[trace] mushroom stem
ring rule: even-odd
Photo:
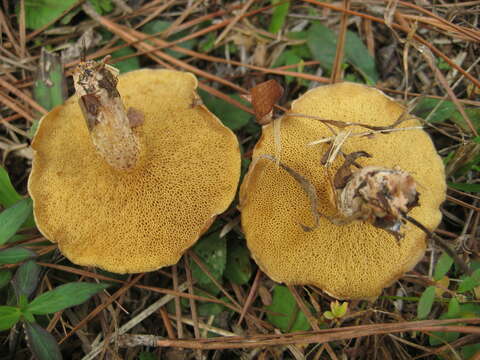
[[[361,220],[369,222],[376,226],[401,237],[400,232],[403,218],[413,207],[418,206],[418,199],[419,195],[416,189],[416,185],[414,179],[408,173],[397,168],[393,169],[383,168],[375,166],[367,166],[354,172],[348,177],[342,181],[341,188],[337,188],[337,198],[336,196],[337,207],[344,219],[355,220]]]
[[[118,70],[106,64],[107,58],[100,62],[91,60],[80,63],[75,70],[73,75],[76,92],[93,143],[100,154],[109,165],[119,170],[125,170],[133,168],[137,162],[140,152],[138,139],[132,130],[129,118],[117,88],[118,78]]]

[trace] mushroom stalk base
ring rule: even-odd
[[[354,220],[361,220],[369,222],[375,226],[386,230],[395,234],[399,234],[403,218],[413,207],[418,206],[418,199],[419,195],[416,189],[416,185],[414,179],[406,172],[399,169],[390,169],[373,166],[367,166],[353,173],[347,181],[343,189],[337,189],[336,205],[343,218],[338,220],[343,220],[344,223],[348,223]]]
[[[138,160],[140,151],[139,140],[132,130],[128,115],[116,86],[118,71],[104,62],[87,61],[79,64],[73,75],[76,91],[82,111],[88,127],[93,144],[99,153],[109,165],[119,170],[125,170],[133,168]]]

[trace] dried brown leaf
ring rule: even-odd
[[[257,85],[251,89],[252,104],[256,118],[257,122],[262,125],[269,123],[271,120],[273,109],[274,106],[281,97],[284,91],[282,87],[277,81],[273,80],[268,81],[264,82]]]

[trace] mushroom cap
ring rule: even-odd
[[[241,221],[250,251],[262,270],[274,280],[288,284],[315,285],[337,298],[352,299],[363,299],[377,297],[383,288],[388,286],[405,272],[411,270],[423,256],[426,246],[426,235],[409,223],[403,226],[404,237],[398,244],[394,236],[366,222],[356,221],[346,225],[335,225],[322,216],[318,229],[306,233],[299,224],[312,225],[314,221],[308,196],[292,176],[272,162],[264,159],[259,159],[255,166],[251,166],[241,186],[240,195]],[[441,217],[439,207],[445,198],[446,188],[443,163],[438,155],[428,134],[420,129],[375,134],[373,138],[356,136],[348,138],[342,147],[344,154],[362,150],[372,154],[373,158],[361,158],[356,161],[363,166],[381,166],[387,168],[398,166],[412,175],[416,182],[420,195],[420,206],[413,208],[409,214],[432,230],[439,224]],[[340,83],[315,88],[293,102],[291,113],[315,116],[325,119],[384,126],[393,124],[404,111],[403,107],[376,89],[355,83]],[[284,116],[281,123],[281,162],[305,177],[315,186],[319,202],[318,210],[325,215],[333,216],[338,213],[332,199],[333,192],[329,182],[343,162],[342,156],[338,156],[329,170],[321,165],[321,159],[328,148],[327,144],[308,146],[309,142],[333,136],[327,126],[319,121],[309,118]],[[253,154],[254,159],[263,154],[275,155],[273,127],[269,124],[263,127],[262,136],[256,145]],[[417,119],[408,119],[397,128],[420,125]],[[365,128],[355,126],[349,127],[354,133],[365,132]]]
[[[127,73],[119,77],[118,89],[126,108],[132,107],[144,113],[144,123],[133,128],[140,141],[140,157],[136,166],[127,172],[114,169],[96,152],[76,97],[69,98],[65,104],[54,109],[42,119],[32,145],[35,155],[29,182],[29,191],[34,202],[34,215],[39,230],[50,240],[57,243],[63,254],[78,265],[96,266],[115,273],[133,273],[153,270],[176,263],[184,251],[191,246],[212,223],[216,215],[222,213],[234,198],[240,175],[240,152],[236,136],[202,105],[198,105],[197,80],[192,74],[175,71],[146,69]]]

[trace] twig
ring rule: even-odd
[[[108,300],[96,308],[85,317],[66,335],[59,341],[59,344],[63,343],[66,340],[78,330],[84,326],[92,319],[102,311],[119,297],[127,291],[146,274],[142,273],[138,275],[128,283],[118,290],[112,295],[108,299]]]
[[[349,13],[343,12],[341,18],[340,27],[340,31],[337,40],[337,44],[335,57],[332,72],[331,79],[331,83],[336,83],[341,81],[342,75],[342,64],[344,53],[345,41],[346,39],[348,14]],[[350,7],[350,0],[343,0],[343,6],[347,11]]]
[[[362,137],[366,136],[366,137],[377,134],[384,134],[392,132],[401,131],[422,130],[424,126],[412,126],[414,127],[396,128],[389,129],[383,130],[373,131],[358,133],[353,133],[349,134],[349,137],[352,137],[357,136]],[[309,146],[320,144],[332,141],[336,138],[334,135],[333,137],[323,138],[322,139],[313,141],[306,144]]]
[[[224,38],[232,28],[242,17],[255,0],[248,0],[247,2],[228,25],[217,38],[214,44],[215,44],[216,47]]]
[[[166,310],[163,307],[159,309],[160,314],[166,330],[169,339],[174,339],[176,338],[170,319]]]
[[[436,77],[445,90],[449,96],[464,119],[472,133],[476,136],[478,136],[478,131],[474,126],[471,120],[465,111],[463,105],[459,102],[452,89],[449,85],[446,79],[436,65],[434,61],[434,57],[432,53],[427,46],[423,45],[419,45],[414,42],[412,43],[424,58],[434,73]]]
[[[165,347],[175,347],[206,350],[221,349],[253,348],[265,346],[274,346],[294,344],[324,343],[334,341],[350,339],[367,336],[402,332],[417,331],[435,331],[450,332],[471,333],[480,334],[480,328],[475,326],[469,326],[447,325],[458,323],[475,324],[480,322],[480,318],[470,319],[432,320],[395,323],[388,323],[352,326],[340,328],[327,329],[318,331],[289,333],[285,334],[261,335],[246,337],[229,337],[208,339],[184,340],[169,340],[150,335],[137,335],[145,340],[136,341],[136,345],[140,344],[148,346]]]
[[[46,114],[48,111],[24,93],[16,88],[6,81],[1,78],[0,79],[0,85],[2,86],[17,96],[24,101],[33,108],[43,114]]]
[[[177,328],[177,334],[179,339],[183,338],[183,328],[182,324],[180,320],[181,316],[181,304],[179,296],[175,297],[175,309]],[[172,268],[172,272],[173,286],[175,291],[178,291],[179,284],[178,277],[178,269],[177,265],[173,265]]]
[[[237,326],[240,326],[249,308],[253,302],[256,297],[257,293],[258,287],[260,283],[262,273],[260,269],[258,269],[255,278],[251,287],[250,288],[248,295],[241,312],[240,317],[237,323]]]
[[[418,221],[412,217],[407,215],[403,215],[404,219],[408,221],[424,232],[424,233],[445,251],[455,262],[462,270],[465,274],[469,275],[473,274],[471,270],[467,265],[456,253],[445,240],[428,229],[422,224]]]
[[[177,17],[173,23],[165,30],[163,32],[161,36],[164,39],[168,38],[182,23],[203,1],[204,0],[196,0],[193,5],[189,6],[183,11],[182,11],[181,15]]]
[[[191,298],[189,301],[190,305],[190,309],[194,325],[194,330],[195,338],[199,339],[200,337],[200,333],[198,325],[199,319],[198,321],[197,309],[196,305],[195,300]],[[192,296],[194,293],[193,286],[193,282],[191,270],[189,262],[189,256],[185,256],[184,259],[185,269],[187,277],[188,289],[189,292]]]
[[[190,250],[189,249],[188,254],[196,264],[215,285],[232,303],[233,304],[239,308],[241,307],[239,303],[229,294],[221,284],[211,273],[207,267],[196,253]]]
[[[444,54],[429,42],[421,37],[417,35],[413,35],[413,38],[429,48],[432,52],[439,56],[444,60],[452,67],[456,69],[460,72],[473,83],[480,88],[480,80],[476,79],[473,75],[466,73],[466,71],[455,63],[447,56]],[[345,9],[325,2],[321,2],[317,0],[302,0],[302,1],[320,6],[326,8],[333,10],[342,12],[346,12],[351,15],[359,16],[379,23],[385,24],[385,20],[380,18],[359,12]],[[391,26],[404,32],[408,33],[410,29],[396,23],[392,23]]]
[[[164,306],[169,302],[174,299],[175,295],[165,295],[154,303],[141,312],[126,323],[122,326],[108,339],[108,343],[112,342],[119,336],[124,334],[154,313],[160,308]],[[106,345],[105,339],[92,349],[92,351],[83,357],[82,360],[94,360]],[[188,286],[186,282],[179,286],[179,291],[184,292]]]
[[[25,15],[26,17],[25,10],[25,0],[20,0],[20,9],[18,21],[19,25],[19,34],[20,50],[19,57],[23,59],[24,58],[26,57],[26,30]]]
[[[201,337],[199,326],[199,322],[196,303],[194,299],[189,299],[190,311],[193,323],[194,331],[194,335],[196,339],[200,339]],[[188,288],[189,293],[192,295],[194,294],[192,273],[189,262],[190,260],[188,254],[182,259],[184,260],[185,270],[187,278]],[[198,360],[201,360],[202,358],[201,350],[196,351],[196,356]]]
[[[35,120],[33,116],[27,111],[20,107],[16,101],[7,95],[0,92],[0,102],[2,102],[8,107],[21,115],[31,122]]]

